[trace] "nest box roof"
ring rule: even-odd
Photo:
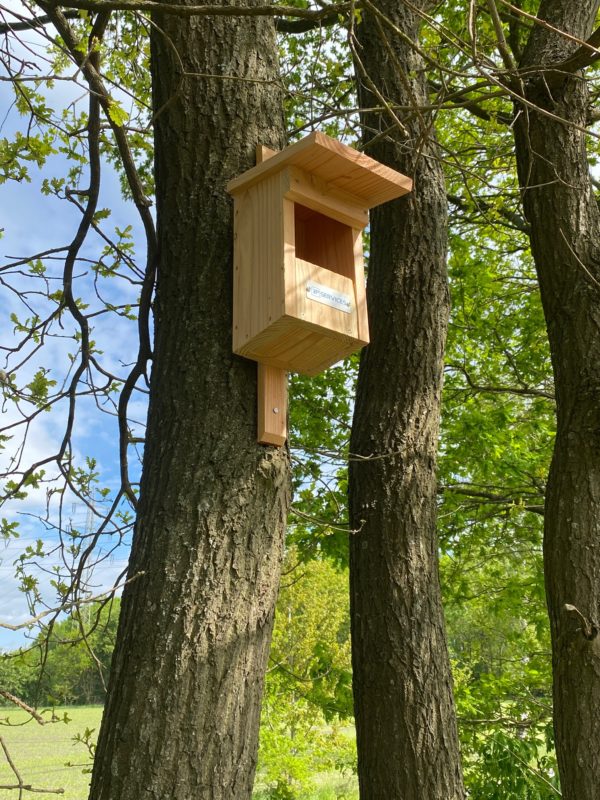
[[[232,180],[227,184],[227,192],[234,194],[254,184],[288,166],[294,166],[316,176],[336,190],[352,195],[367,209],[399,197],[410,192],[412,188],[412,179],[386,166],[366,155],[319,132],[314,132],[281,151]]]

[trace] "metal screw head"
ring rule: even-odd
[[[278,407],[274,407],[273,409],[273,413],[277,414],[279,413],[279,409]]]

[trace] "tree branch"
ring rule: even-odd
[[[48,15],[43,15],[38,17],[34,17],[29,20],[25,20],[21,18],[21,21],[13,23],[6,23],[0,24],[0,35],[29,30],[43,27],[53,22]],[[79,18],[79,14],[75,9],[64,13],[65,19],[75,19]]]
[[[7,761],[12,771],[17,778],[18,784],[14,785],[0,785],[0,789],[13,790],[19,790],[19,798],[22,797],[22,791],[28,791],[34,793],[63,794],[65,789],[39,789],[35,788],[30,784],[25,784],[16,766],[13,761],[6,745],[2,737],[0,735],[0,744],[5,755]]]
[[[122,582],[99,594],[63,604],[55,608],[48,609],[34,616],[29,618],[24,622],[16,625],[0,622],[0,627],[8,630],[15,631],[30,627],[44,618],[52,614],[66,613],[73,609],[78,609],[82,606],[91,604],[100,601],[109,597],[117,591],[146,573],[138,572],[130,578]]]
[[[55,2],[46,4],[47,8],[65,8],[87,10],[92,12],[109,11],[135,11],[149,13],[161,13],[184,17],[205,16],[216,16],[287,17],[317,23],[363,7],[363,0],[355,2],[344,2],[337,4],[329,4],[318,10],[286,6],[273,5],[257,6],[183,5],[166,3],[158,0],[65,0],[59,4]]]
[[[102,108],[113,133],[131,193],[145,231],[147,248],[146,266],[141,292],[138,323],[140,345],[136,362],[125,382],[120,396],[118,406],[120,441],[121,481],[122,489],[134,509],[138,504],[129,477],[127,453],[129,432],[126,415],[127,406],[139,378],[145,374],[146,365],[151,356],[150,328],[149,324],[150,306],[157,264],[157,241],[153,218],[150,212],[150,202],[145,194],[124,128],[113,120],[111,113],[112,99],[92,58],[80,51],[78,39],[60,9],[53,3],[45,3],[40,1],[41,7],[47,12],[73,60],[81,70],[89,86],[90,91]],[[91,4],[95,10],[99,10],[102,0]]]
[[[455,363],[449,363],[445,366],[449,369],[456,370],[464,375],[470,389],[476,392],[496,394],[511,394],[529,397],[540,397],[555,401],[555,395],[547,391],[526,385],[520,386],[504,386],[482,385],[476,384],[472,379],[469,373],[462,365]]]
[[[499,494],[495,492],[487,491],[475,490],[466,485],[449,484],[438,486],[438,493],[443,494],[448,492],[469,497],[487,504],[500,505],[513,508],[521,508],[522,510],[544,516],[544,504],[537,504],[525,503],[523,497],[515,493],[515,495],[505,494]]]
[[[514,70],[516,65],[508,47],[504,33],[502,22],[494,0],[487,0],[488,9],[493,23],[496,35],[498,49],[501,55],[506,68],[509,70]]]
[[[514,228],[526,234],[529,234],[529,225],[523,217],[515,212],[503,207],[498,207],[476,197],[474,204],[475,211],[486,212],[493,211],[508,222],[511,228]],[[448,201],[462,211],[469,211],[469,204],[462,198],[456,195],[448,194]]]
[[[553,72],[554,76],[551,80],[552,85],[558,83],[568,75],[586,67],[600,59],[600,28],[596,29],[588,39],[584,40],[554,26],[545,20],[527,12],[515,6],[506,0],[498,0],[514,13],[523,17],[540,26],[545,28],[562,37],[579,45],[578,49],[566,59],[553,65],[541,65],[527,68],[526,73],[540,70]],[[545,79],[548,83],[548,75]]]
[[[41,725],[47,724],[47,722],[36,710],[14,695],[6,690],[0,689],[0,696],[17,706],[27,713]]]
[[[275,16],[275,27],[278,32],[290,34],[301,34],[319,28],[332,26],[339,22],[339,15],[350,9],[350,2],[317,10],[287,8],[274,5],[266,14],[262,8],[252,9],[229,6],[224,7],[202,6],[188,6],[188,12],[181,13],[182,7],[158,2],[153,4],[152,10],[160,10],[182,16],[207,15],[213,13],[217,15]],[[48,14],[38,17],[13,23],[0,23],[0,35],[43,27],[53,21]],[[60,6],[72,9],[64,12],[65,19],[77,19],[79,15],[76,9],[81,7],[67,0]],[[118,10],[131,10],[144,11],[135,0],[125,1],[118,7],[112,3],[111,8]],[[99,10],[101,3],[91,2],[86,6],[91,10]],[[360,8],[360,2],[356,2],[355,7]],[[296,17],[296,19],[287,19],[283,17]],[[142,4],[147,5],[146,0],[142,0]],[[161,5],[160,9],[154,7]]]
[[[588,39],[585,44],[580,46],[573,55],[553,67],[556,70],[561,73],[572,73],[589,66],[600,59],[600,28],[597,28]]]
[[[314,20],[308,19],[293,20],[278,18],[275,19],[275,27],[278,32],[290,34],[302,34],[319,28],[330,27],[339,22],[339,10],[332,11],[326,16]]]
[[[467,86],[457,89],[453,89],[433,80],[429,80],[429,86],[437,95],[438,108],[463,108],[484,121],[495,121],[507,125],[511,124],[512,118],[511,114],[487,110],[481,105],[481,101],[505,96],[504,89],[498,89],[473,99],[464,96],[489,87],[490,81],[481,81],[471,86]]]

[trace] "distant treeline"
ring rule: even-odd
[[[0,688],[32,706],[45,705],[60,705],[99,704],[104,702],[106,681],[113,649],[118,619],[119,600],[114,598],[111,602],[83,605],[68,618],[48,626],[26,645],[16,651],[0,654]]]

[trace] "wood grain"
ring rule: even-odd
[[[257,148],[258,165],[229,183],[228,190],[233,194],[235,213],[233,349],[235,353],[275,368],[314,375],[369,343],[369,335],[361,233],[368,221],[368,207],[410,191],[412,182],[405,176],[322,134],[314,133],[283,151],[277,152],[260,144]],[[317,300],[306,291],[309,282],[349,298],[351,302],[350,313]]]
[[[259,443],[277,446],[282,446],[287,438],[287,400],[288,396],[287,383],[287,374],[284,370],[259,363],[257,371],[258,403],[258,421],[257,436]]]
[[[232,194],[250,186],[277,172],[287,165],[296,166],[308,172],[315,174],[335,190],[345,191],[360,198],[370,208],[408,193],[412,190],[412,179],[378,162],[366,155],[319,132],[314,132],[298,142],[286,148],[262,163],[250,169],[227,184],[227,191]]]

